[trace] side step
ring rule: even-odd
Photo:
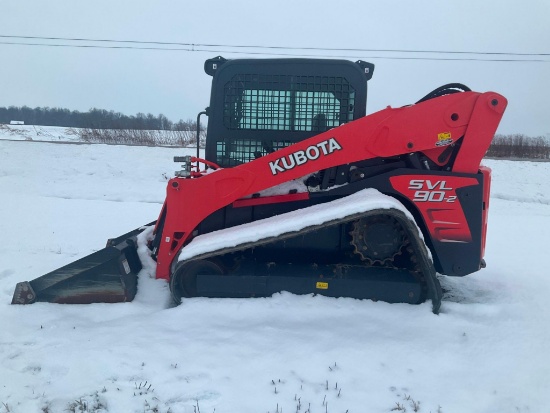
[[[137,291],[137,275],[142,266],[138,256],[136,238],[143,228],[139,228],[115,239],[110,239],[105,248],[31,281],[20,282],[16,286],[11,304],[30,304],[36,302],[45,302],[69,304],[86,304],[100,302],[111,303],[132,301]]]

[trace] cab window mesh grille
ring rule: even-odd
[[[251,74],[238,74],[225,84],[224,91],[224,113],[223,122],[225,127],[230,130],[246,129],[251,130],[310,131],[321,132],[352,120],[355,102],[355,90],[344,77],[326,76],[259,75]]]
[[[279,150],[290,145],[291,141],[263,141],[243,139],[225,139],[217,142],[217,146],[216,150],[217,154],[217,163],[222,166],[226,167],[235,166],[248,162],[266,154]]]

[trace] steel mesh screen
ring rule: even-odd
[[[355,91],[344,77],[324,76],[259,75],[249,74],[240,74],[235,76],[224,86],[224,126],[231,130],[241,129],[298,131],[323,131],[340,125],[353,119]]]
[[[290,145],[291,141],[264,141],[240,139],[226,139],[217,142],[217,151],[218,157],[217,161],[220,165],[227,166],[234,166],[251,161],[263,155],[283,148]]]

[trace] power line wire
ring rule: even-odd
[[[155,50],[178,51],[196,51],[192,49],[176,48],[145,47],[121,46],[111,46],[89,45],[67,44],[36,43],[12,42],[1,42],[0,40],[0,44],[15,45],[34,46],[57,47],[82,48],[87,48],[110,49],[124,49],[147,50]]]
[[[468,51],[453,51],[431,50],[386,49],[343,48],[307,47],[285,46],[244,45],[211,44],[195,43],[173,42],[148,41],[128,40],[104,39],[75,38],[53,37],[25,36],[0,35],[0,38],[35,39],[42,40],[84,41],[91,42],[124,43],[165,45],[172,46],[211,47],[236,48],[271,49],[300,50],[304,50],[358,52],[383,52],[406,53],[421,53],[444,54],[462,54],[485,55],[499,55],[522,56],[550,56],[550,53],[528,53],[506,52],[490,52]]]
[[[200,44],[167,42],[159,42],[127,40],[91,39],[66,38],[25,36],[16,36],[0,35],[0,38],[11,38],[72,41],[83,42],[119,43],[134,44],[150,44],[160,46],[177,45],[186,47],[107,46],[103,45],[44,43],[14,42],[0,42],[0,44],[11,45],[78,48],[101,49],[157,50],[164,51],[203,52],[231,54],[238,54],[272,56],[334,58],[344,58],[353,59],[359,56],[324,54],[306,54],[284,53],[280,52],[221,50],[210,49],[216,47],[244,49],[242,48],[276,50],[307,50],[352,52],[381,53],[414,53],[421,54],[425,53],[440,54],[461,54],[484,55],[515,56],[550,56],[550,54],[542,54],[491,52],[438,51],[405,50],[391,49],[348,49],[305,47],[261,46],[229,45]],[[485,58],[463,57],[458,58],[442,57],[373,56],[369,56],[369,59],[410,60],[451,61],[475,61],[498,62],[550,62],[550,60],[543,59],[493,58]]]

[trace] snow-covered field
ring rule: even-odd
[[[288,294],[256,299],[189,299],[176,308],[169,307],[169,292],[164,282],[140,277],[138,297],[133,303],[74,306],[39,303],[27,306],[10,306],[15,283],[33,278],[103,247],[105,240],[156,219],[163,200],[166,179],[177,168],[171,158],[193,150],[95,145],[68,145],[22,141],[0,141],[0,338],[0,412],[264,412],[352,413],[363,412],[546,412],[550,390],[550,312],[547,241],[550,228],[550,163],[486,161],[493,169],[493,186],[486,257],[488,268],[464,278],[442,278],[442,283],[449,292],[438,317],[431,313],[430,302],[419,306]]]
[[[5,140],[16,140],[39,141],[59,142],[78,141],[78,136],[71,131],[74,129],[63,127],[59,127],[32,125],[12,125],[0,124],[0,139]]]

